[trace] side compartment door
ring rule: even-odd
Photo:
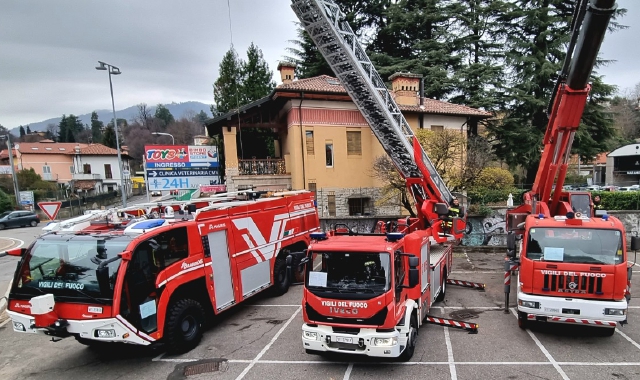
[[[234,290],[231,266],[231,260],[228,247],[226,230],[213,232],[208,234],[209,244],[211,248],[211,254],[213,274],[213,278],[215,295],[214,307],[218,312],[234,303]]]

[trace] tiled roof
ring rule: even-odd
[[[309,78],[294,81],[290,83],[279,85],[275,90],[288,90],[307,91],[330,92],[347,94],[346,91],[338,79],[325,75]]]
[[[5,150],[0,151],[0,159],[8,159],[9,157],[7,149],[3,149]],[[14,148],[13,150],[13,156],[16,157],[17,157],[15,150]]]
[[[491,113],[478,109],[470,107],[447,102],[428,98],[423,98],[423,106],[415,105],[406,105],[398,104],[399,108],[403,111],[415,112],[433,114],[460,115],[486,117],[492,117]]]
[[[424,109],[418,105],[412,106],[399,104],[399,108],[403,111],[433,114],[459,115],[485,117],[491,117],[492,113],[470,107],[432,99],[424,98]],[[327,92],[347,95],[346,91],[338,79],[325,75],[299,80],[287,84],[283,84],[277,87],[275,91],[282,90],[307,91]]]
[[[80,154],[85,155],[117,155],[117,150],[100,144],[70,143],[56,143],[49,140],[44,140],[34,143],[17,143],[18,149],[21,154],[59,154],[72,155],[76,154],[76,147],[80,147]],[[6,149],[0,152],[0,158],[7,158],[8,156]]]

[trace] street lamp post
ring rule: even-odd
[[[175,145],[175,140],[173,135],[168,133],[160,132],[153,132],[152,135],[158,136],[162,135],[169,136],[172,138],[172,145]]]
[[[113,123],[115,131],[116,139],[116,144],[118,160],[118,164],[120,169],[121,187],[121,191],[123,207],[127,207],[127,203],[125,183],[124,176],[124,168],[121,156],[120,143],[119,141],[118,128],[115,107],[113,93],[113,88],[112,84],[111,75],[118,75],[122,73],[119,68],[108,64],[98,60],[100,66],[96,67],[97,70],[108,70],[111,96],[113,113]]]
[[[0,139],[6,139],[8,149],[9,159],[10,164],[14,188],[16,203],[17,207],[21,207],[20,200],[20,195],[18,182],[14,164],[13,155],[13,151],[11,147],[10,135],[8,134],[0,137]]]

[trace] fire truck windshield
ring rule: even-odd
[[[568,228],[531,228],[526,243],[526,251],[525,256],[531,260],[550,261],[569,263],[600,264],[618,264],[624,262],[621,233],[619,230],[592,229],[580,228]]]
[[[40,236],[24,255],[12,293],[17,298],[23,297],[28,298],[48,293],[54,294],[56,300],[66,302],[98,302],[107,304],[111,303],[117,273],[120,263],[118,253],[123,252],[132,238],[125,236],[84,235],[51,235]],[[108,274],[102,284],[99,283],[98,267],[103,263],[103,273]]]
[[[316,253],[313,268],[310,264],[306,285],[309,290],[315,293],[332,293],[335,299],[337,293],[343,294],[338,298],[356,298],[360,299],[371,298],[384,293],[390,289],[390,258],[388,253],[338,252]]]

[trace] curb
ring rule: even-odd
[[[9,283],[9,285],[5,294],[4,295],[0,300],[0,315],[5,312],[6,309],[8,304],[8,298],[11,288],[12,284],[12,280],[10,280]]]

